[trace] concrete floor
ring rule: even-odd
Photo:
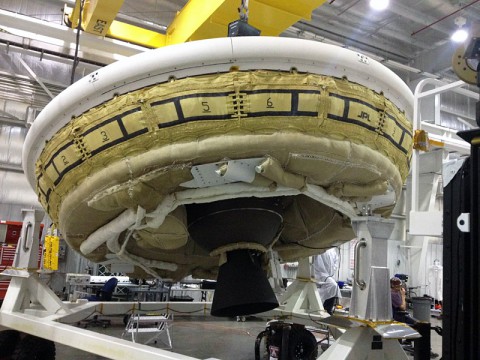
[[[431,342],[432,352],[437,354],[440,355],[436,358],[441,360],[442,354],[442,337],[439,335],[434,331],[432,331],[431,334]],[[432,326],[438,326],[442,327],[442,321],[436,318],[432,317],[431,322]]]
[[[266,320],[258,318],[250,318],[243,322],[238,322],[234,319],[218,319],[210,317],[206,318],[192,317],[176,317],[170,330],[173,347],[171,351],[200,359],[216,358],[224,360],[230,359],[241,360],[253,360],[255,339],[259,333],[265,329]],[[57,344],[57,360],[72,359],[84,360],[99,359],[106,359],[103,357],[91,354],[59,344]],[[112,318],[112,326],[105,329],[101,327],[88,327],[89,330],[120,337],[125,327],[121,318]],[[159,342],[154,346],[165,348],[164,344]]]
[[[254,352],[255,340],[258,334],[265,329],[267,319],[251,317],[244,322],[238,322],[234,319],[227,319],[190,317],[176,317],[170,330],[173,344],[173,352],[201,359],[212,358],[226,360],[255,360]],[[57,360],[77,360],[107,359],[100,356],[81,351],[61,344],[56,344]],[[121,318],[112,318],[112,326],[105,329],[101,327],[88,327],[92,330],[114,336],[120,337],[125,327]],[[441,359],[441,337],[432,330],[432,351],[440,356],[436,358]],[[441,326],[442,321],[432,318],[432,324]],[[160,343],[154,346],[163,347]],[[323,352],[319,348],[319,354]]]

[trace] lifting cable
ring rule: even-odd
[[[75,71],[77,66],[79,62],[78,55],[79,46],[80,34],[81,30],[82,16],[84,4],[84,0],[81,0],[80,3],[79,17],[77,26],[76,41],[75,48],[75,52],[72,66],[72,70],[70,84],[73,84],[74,82]]]
[[[241,4],[239,8],[238,8],[240,19],[240,20],[245,22],[248,23],[248,14],[249,16],[248,4],[249,0],[241,0]]]

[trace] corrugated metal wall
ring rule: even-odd
[[[33,121],[36,115],[50,102],[51,98],[36,79],[32,78],[31,71],[43,83],[54,96],[68,86],[70,82],[72,67],[72,60],[58,58],[54,60],[48,59],[39,51],[30,51],[12,46],[6,46],[0,47],[0,220],[21,221],[21,208],[40,207],[36,195],[27,182],[22,170],[22,148],[29,124]],[[40,19],[61,24],[63,20],[61,10],[64,2],[50,1],[13,1],[2,1],[2,9],[8,9],[13,12],[27,15]],[[76,78],[83,76],[93,68],[90,66],[78,69]]]

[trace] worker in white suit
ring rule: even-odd
[[[314,256],[313,262],[314,276],[319,290],[319,294],[325,310],[331,315],[332,315],[337,298],[341,298],[341,293],[335,278],[339,265],[338,248],[332,248],[319,255]]]
[[[443,268],[440,264],[440,261],[436,259],[432,267],[431,265],[428,270],[428,284],[427,291],[428,295],[434,298],[436,304],[440,304],[443,299],[443,291],[442,287],[443,281]]]

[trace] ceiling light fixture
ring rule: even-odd
[[[451,40],[455,42],[463,42],[467,39],[468,35],[468,32],[462,26],[466,24],[466,20],[464,17],[460,16],[456,18],[455,19],[455,23],[458,27],[458,28],[451,36]]]
[[[467,39],[468,35],[467,31],[464,29],[458,29],[452,34],[451,39],[452,41],[457,42],[463,42]]]
[[[370,0],[370,2],[369,3],[371,8],[378,11],[385,10],[389,5],[390,0]]]

